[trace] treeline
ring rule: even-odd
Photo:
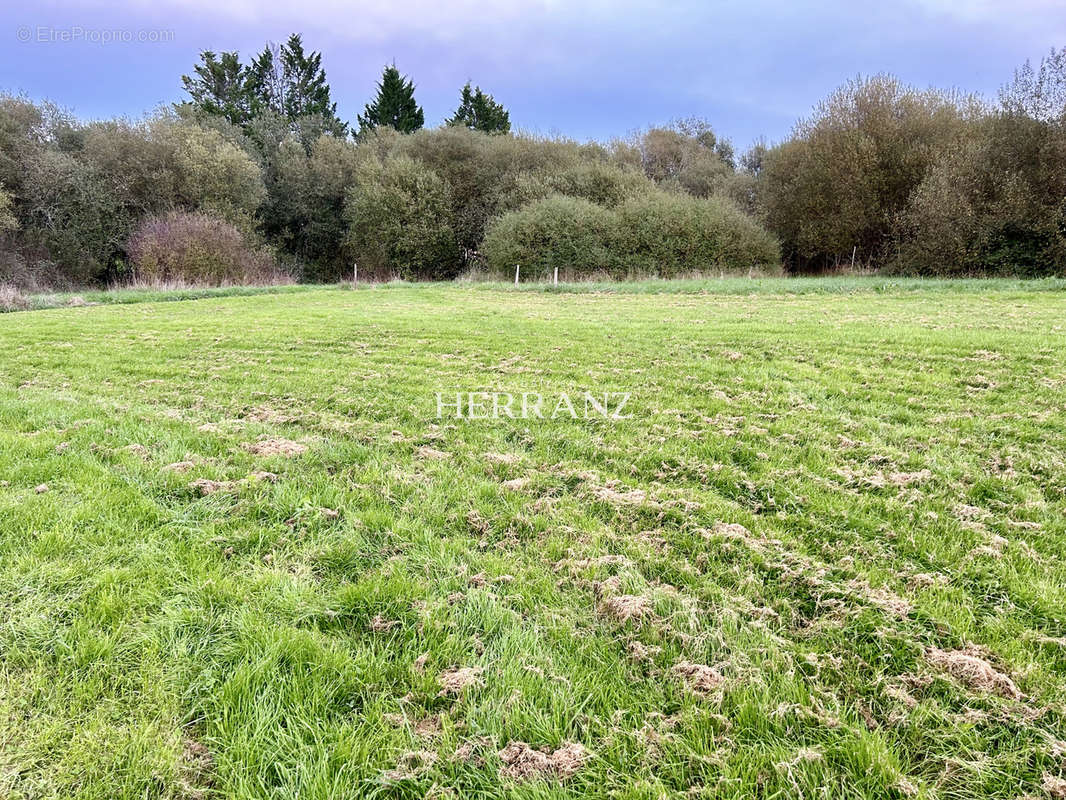
[[[1035,68],[1026,63],[993,104],[955,93],[913,89],[888,76],[850,82],[817,107],[813,116],[798,123],[790,140],[768,150],[758,148],[748,155],[754,176],[751,208],[780,239],[786,261],[796,270],[830,270],[857,259],[859,263],[889,271],[919,275],[997,275],[1028,276],[1066,274],[1066,50],[1051,53]]]
[[[705,122],[689,119],[604,144],[512,133],[509,111],[478,87],[462,86],[455,112],[439,127],[427,130],[413,82],[391,64],[384,69],[377,90],[353,125],[339,119],[318,53],[305,51],[299,35],[242,63],[237,53],[206,53],[182,83],[189,98],[144,120],[80,121],[50,105],[12,96],[0,96],[0,282],[36,288],[141,280],[210,283],[344,279],[356,263],[367,278],[450,279],[471,270],[509,276],[518,263],[527,277],[605,275],[620,277],[779,268],[807,272],[856,267],[926,275],[1063,274],[1066,254],[1066,49],[1018,71],[994,104],[951,93],[912,89],[887,76],[851,81],[829,98],[782,143],[737,155]]]

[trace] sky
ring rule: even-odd
[[[1018,66],[1066,44],[1066,0],[657,0],[388,0],[376,3],[321,0],[258,2],[251,0],[40,0],[32,5],[3,0],[0,4],[0,90],[52,101],[85,119],[137,116],[184,98],[180,76],[191,72],[201,50],[238,50],[244,59],[293,32],[302,32],[306,48],[320,51],[340,117],[351,122],[371,98],[384,64],[393,62],[415,82],[428,125],[436,125],[456,107],[460,87],[469,79],[507,106],[516,129],[601,141],[683,117],[701,117],[742,149],[758,139],[778,141],[827,94],[850,78],[887,71],[918,87],[955,88],[992,97]]]

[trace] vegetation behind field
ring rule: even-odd
[[[512,131],[510,112],[479,88],[462,87],[458,109],[437,128],[427,130],[412,81],[390,65],[355,127],[337,118],[320,53],[306,51],[297,35],[276,51],[268,48],[247,64],[235,53],[206,53],[184,83],[188,98],[141,121],[81,121],[50,105],[12,96],[0,96],[0,283],[33,290],[82,288],[128,282],[242,283],[336,282],[360,266],[364,279],[447,280],[473,274],[503,277],[521,265],[532,280],[560,270],[570,279],[656,277],[728,273],[875,271],[924,276],[1063,276],[1066,265],[1066,51],[1054,50],[1035,67],[1020,68],[995,100],[909,86],[885,74],[849,81],[798,122],[788,140],[738,152],[704,120],[692,119],[651,127],[608,142],[579,142]]]

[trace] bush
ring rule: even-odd
[[[782,240],[790,265],[798,269],[830,268],[847,262],[855,251],[860,262],[882,267],[893,255],[900,214],[905,210],[913,191],[922,182],[937,154],[950,149],[979,112],[971,100],[933,91],[917,91],[887,75],[850,82],[820,104],[812,118],[798,123],[791,139],[765,153],[757,179],[756,198],[764,224]]]
[[[11,195],[5,191],[2,184],[0,184],[0,234],[5,232],[14,230],[18,228],[18,221],[13,212],[13,201]]]
[[[148,283],[175,283],[212,286],[232,284],[266,284],[282,282],[287,278],[269,249],[250,245],[243,234],[232,224],[207,214],[174,211],[159,217],[153,217],[142,223],[130,240],[128,246],[136,281]]]
[[[699,119],[676,120],[670,127],[652,127],[631,137],[628,141],[615,143],[615,157],[618,162],[637,165],[649,180],[664,188],[683,191],[696,197],[708,197],[718,192],[734,170],[733,148],[728,141],[717,137],[708,123]]]
[[[333,135],[322,135],[307,148],[293,137],[282,141],[272,156],[266,173],[270,189],[268,200],[261,209],[260,219],[265,234],[304,265],[304,279],[335,281],[349,274],[351,267],[344,245],[348,231],[344,210],[348,190],[355,184],[358,167],[375,157],[368,147],[363,148]]]
[[[399,277],[410,280],[450,280],[458,275],[463,265],[459,247],[450,219],[450,188],[445,180],[428,167],[404,156],[389,156],[384,162],[367,161],[356,170],[353,187],[349,190],[344,212],[348,227],[345,252],[358,264],[365,275],[383,278]]]
[[[103,278],[113,271],[122,258],[124,244],[130,232],[131,220],[130,214],[108,179],[91,163],[58,149],[43,149],[32,154],[27,162],[20,195],[21,230],[19,234],[19,246],[22,251],[35,254],[34,261],[41,264],[50,263],[57,266],[42,271],[59,273],[65,285],[84,285]]]
[[[731,202],[721,197],[702,199],[679,194],[657,192],[647,196],[628,200],[619,207],[615,250],[618,258],[633,272],[668,278],[710,270],[747,271],[755,267],[779,266],[780,258],[779,248],[773,236]]]
[[[891,266],[895,272],[947,276],[985,274],[1028,277],[1066,273],[1066,48],[1043,59],[1036,72],[1027,64],[1001,93],[1000,107],[971,126],[958,144],[942,152],[913,194],[902,220],[897,256]]]
[[[511,212],[493,221],[486,232],[481,251],[491,270],[504,276],[513,274],[515,264],[520,265],[522,275],[530,279],[551,277],[556,267],[582,276],[613,272],[617,260],[611,256],[616,233],[617,216],[610,211],[586,200],[556,195],[529,204],[517,211]]]
[[[247,153],[215,130],[165,118],[152,123],[151,137],[159,141],[171,160],[175,195],[175,206],[191,210],[201,210],[229,221],[250,231],[252,217],[265,198],[265,188],[259,166]]]
[[[776,266],[779,262],[779,252],[775,238],[730,202],[721,198],[702,199],[659,191],[628,199],[612,210],[578,198],[555,196],[535,202],[495,220],[488,229],[482,249],[490,269],[502,276],[512,275],[515,263],[521,265],[522,274],[533,279],[550,277],[557,266],[566,276],[589,277],[604,274],[618,278],[636,275],[653,275],[666,278],[712,270],[747,271],[754,267]]]

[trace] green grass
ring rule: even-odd
[[[0,798],[726,798],[1039,797],[1054,792],[1066,752],[1066,301],[1061,284],[850,281],[714,283],[514,292],[481,285],[328,289],[0,315]],[[437,420],[435,392],[485,390],[581,393],[630,392],[630,420]],[[573,775],[522,779],[503,773],[500,751],[515,741],[550,749],[578,742],[588,755]],[[989,691],[937,656],[971,646],[969,666],[995,669]],[[480,668],[478,680],[457,694],[442,693],[440,673],[456,667]],[[252,454],[247,446],[268,436],[304,444],[293,457]],[[695,692],[679,663],[713,666],[706,692]],[[206,497],[189,485],[202,478],[229,484]],[[617,611],[627,603],[641,613],[626,621]]]
[[[826,294],[919,292],[924,294],[999,291],[1015,291],[1027,294],[1035,292],[1066,292],[1066,278],[1026,279],[1009,278],[991,279],[944,279],[879,276],[846,276],[815,278],[797,277],[749,278],[737,276],[725,276],[720,278],[627,281],[589,281],[554,285],[543,282],[527,282],[515,287],[512,283],[482,280],[456,283],[418,284],[422,288],[433,285],[470,290],[565,293],[669,294]],[[351,289],[350,284],[333,285],[295,284],[268,286],[191,287],[175,289],[127,288],[36,294],[27,297],[28,310],[41,310],[84,305],[103,305],[174,301],[273,294],[294,294],[318,291]],[[358,287],[360,291],[383,291],[412,288],[412,284],[396,281],[389,283],[363,283]],[[0,313],[19,309],[0,307]]]

